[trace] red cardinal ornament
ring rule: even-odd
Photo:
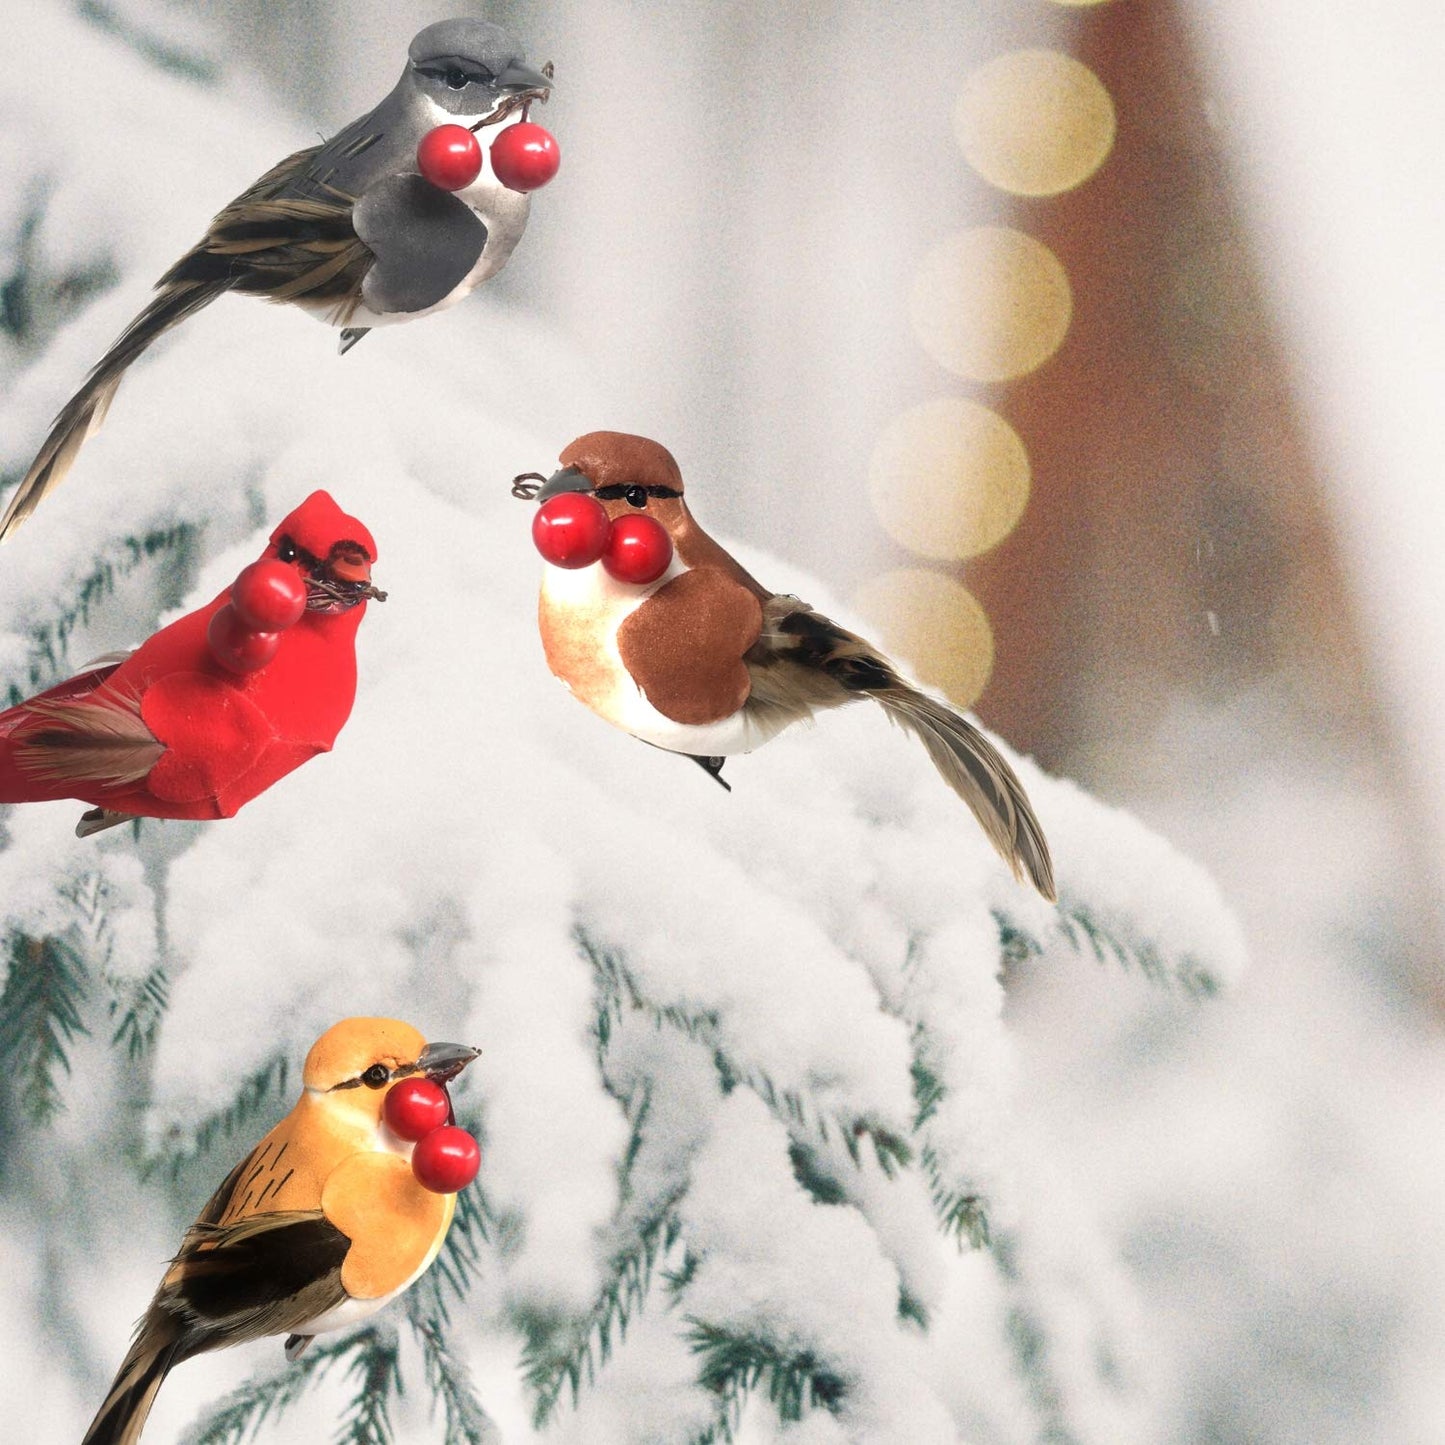
[[[356,687],[355,634],[369,598],[385,599],[369,580],[377,549],[369,531],[317,490],[275,529],[263,557],[213,601],[162,629],[119,663],[108,660],[0,714],[0,803],[76,798],[93,805],[76,828],[81,837],[138,816],[191,819],[226,818],[315,754],[329,751],[351,711]],[[297,594],[305,596],[301,615],[288,625],[284,621]]]

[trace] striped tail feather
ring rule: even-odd
[[[832,707],[863,695],[877,701],[894,721],[922,742],[940,775],[972,811],[996,851],[1018,879],[1029,881],[1048,901],[1057,901],[1052,863],[1045,836],[1021,783],[1005,759],[973,724],[908,683],[873,645],[790,597],[778,595],[765,602],[762,635],[747,657],[753,689],[747,706],[762,714],[779,711],[796,719],[819,707]]]
[[[1008,763],[982,733],[964,718],[898,679],[887,688],[869,691],[895,722],[920,739],[941,776],[969,807],[995,849],[1020,881],[1026,877],[1043,897],[1052,902],[1057,898],[1051,857],[1045,836],[1022,785]]]
[[[174,1323],[169,1326],[152,1315],[147,1317],[125,1358],[109,1391],[82,1441],[82,1445],[137,1445],[157,1393],[169,1370],[184,1357]]]
[[[0,522],[0,543],[8,538],[67,475],[86,440],[100,427],[125,371],[155,339],[229,289],[229,279],[167,284],[129,325],[92,370],[84,385],[60,412],[40,450],[12,497]]]

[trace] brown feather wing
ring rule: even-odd
[[[36,698],[25,709],[37,722],[16,745],[16,762],[19,769],[41,782],[122,787],[143,781],[166,749],[142,719],[140,697],[103,684],[88,695],[75,698]]]
[[[220,1227],[207,1220],[250,1160],[235,1169],[184,1239],[82,1444],[87,1445],[136,1445],[159,1386],[172,1366],[211,1349],[270,1335],[290,1333],[346,1300],[340,1272],[350,1241],[317,1210],[253,1215],[234,1225]]]
[[[301,299],[333,303],[332,321],[346,321],[360,300],[361,284],[374,259],[371,251],[357,236],[351,215],[355,197],[321,183],[307,184],[324,147],[315,145],[287,157],[217,214],[203,239],[162,277],[159,286],[224,283],[224,287],[282,302]]]
[[[675,722],[697,725],[719,721],[734,714],[747,701],[752,684],[743,657],[756,642],[762,626],[762,609],[756,595],[717,567],[699,566],[677,575],[629,615],[618,629],[617,642],[622,662],[654,708]]]
[[[753,683],[747,707],[762,721],[782,713],[789,721],[866,696],[878,702],[896,724],[920,739],[941,776],[972,811],[988,839],[1017,878],[1026,878],[1050,902],[1057,897],[1048,843],[1022,784],[1001,754],[972,723],[907,682],[877,648],[791,597],[774,596],[765,604],[763,631],[746,658]]]
[[[188,1231],[151,1308],[180,1316],[198,1336],[189,1353],[268,1335],[289,1333],[347,1299],[340,1272],[351,1242],[320,1210],[256,1213],[226,1226],[199,1222]]]

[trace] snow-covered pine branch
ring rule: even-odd
[[[15,696],[151,631],[167,609],[214,595],[302,495],[324,486],[378,536],[377,581],[392,594],[359,631],[360,695],[339,746],[221,825],[148,825],[77,843],[70,804],[12,809],[0,858],[0,918],[25,1046],[67,1112],[23,1128],[0,1185],[5,1234],[43,1247],[57,1277],[87,1280],[83,1316],[29,1275],[15,1294],[15,1368],[55,1382],[49,1399],[15,1403],[17,1433],[78,1435],[180,1230],[219,1178],[288,1103],[306,1046],[343,1014],[384,1013],[484,1048],[457,1095],[484,1142],[483,1175],[403,1335],[401,1306],[368,1329],[318,1343],[291,1368],[258,1345],[188,1362],[163,1390],[147,1439],[230,1445],[321,1399],[344,1440],[376,1440],[402,1418],[425,1431],[425,1401],[399,1393],[411,1340],[447,1438],[549,1441],[717,1440],[807,1414],[809,1441],[956,1442],[971,1431],[1022,1440],[1036,1424],[1113,1445],[1139,1410],[1100,1375],[1098,1339],[1064,1326],[1121,1285],[1113,1260],[1068,1281],[1070,1311],[1024,1308],[1016,1280],[1057,1279],[1048,1230],[1021,1225],[1003,972],[1120,964],[1185,985],[1232,979],[1243,950],[1209,880],[1136,822],[1021,764],[1059,865],[1061,912],[1019,890],[916,748],[865,708],[843,711],[735,763],[728,797],[687,763],[636,745],[569,704],[545,670],[534,624],[538,564],[508,478],[541,467],[596,414],[584,367],[557,335],[497,294],[335,356],[334,336],[296,313],[233,297],[195,318],[136,366],[73,475],[5,553],[0,572],[0,674]],[[205,84],[57,3],[12,16],[12,46],[66,57],[73,83],[134,98],[112,126],[51,106],[36,66],[13,66],[0,93],[3,264],[25,310],[2,345],[1,463],[16,477],[50,416],[210,213],[305,136],[243,79]],[[104,969],[71,960],[75,879],[88,870],[109,877]],[[814,584],[773,555],[757,569],[845,619]],[[1036,1387],[1042,1355],[1072,1392]],[[1023,1318],[1043,1346],[1019,1347]],[[525,246],[508,276],[525,285]]]

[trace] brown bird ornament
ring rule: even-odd
[[[1051,902],[1056,897],[1051,857],[1042,828],[1012,767],[972,723],[906,680],[877,648],[791,596],[767,590],[698,525],[687,506],[681,472],[671,453],[652,439],[602,430],[575,439],[560,455],[561,469],[545,481],[539,473],[516,479],[513,493],[539,502],[532,533],[545,562],[537,620],[548,666],[576,697],[606,721],[650,744],[691,757],[726,788],[721,772],[725,757],[754,750],[796,721],[853,701],[870,699],[922,743],[942,777],[968,806],[1016,879],[1026,880]]]

